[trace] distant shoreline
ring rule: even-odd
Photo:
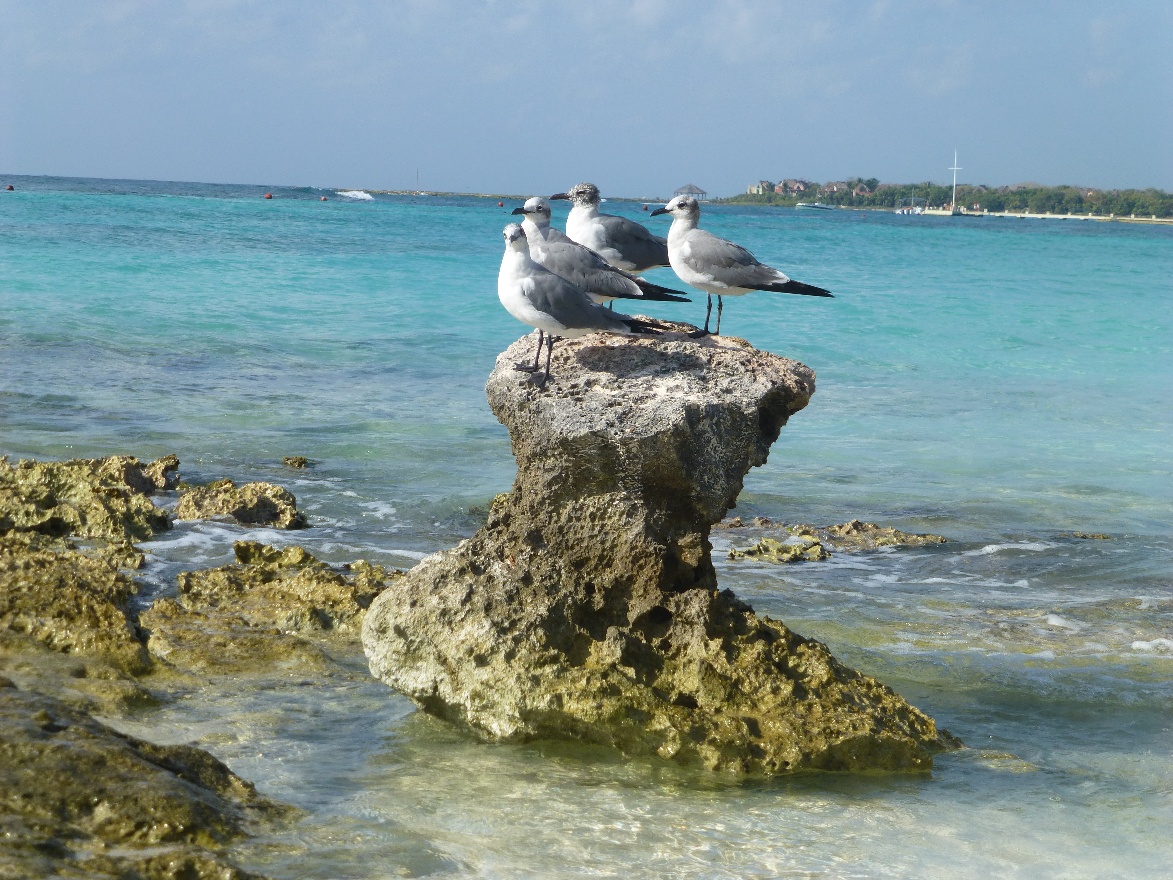
[[[945,216],[996,217],[1026,219],[1047,219],[1156,224],[1173,225],[1173,218],[1112,215],[1039,213],[1006,211],[963,211],[955,216],[943,209],[925,209],[919,216]],[[504,201],[525,201],[528,196],[501,194],[398,190],[383,190],[369,189],[364,192],[381,195],[436,197],[459,197],[493,199]],[[796,206],[771,204],[733,202],[723,199],[712,199],[713,204],[734,204],[739,207],[793,209]],[[861,206],[829,205],[833,210],[862,211],[872,211],[886,213],[895,213],[895,209],[881,206]],[[661,198],[610,197],[602,201],[625,202],[640,204],[664,204],[668,200]]]
[[[912,216],[938,216],[993,217],[1027,219],[1067,220],[1104,222],[1113,222],[1173,225],[1173,218],[1160,218],[1153,216],[1144,217],[1132,215],[1126,216],[1111,215],[1042,213],[1003,211],[961,211],[958,215],[943,209],[926,209],[921,214]],[[863,211],[874,211],[886,213],[895,213],[895,209],[883,207],[868,207],[834,206],[838,210]]]

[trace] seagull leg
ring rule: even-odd
[[[534,361],[531,366],[527,361],[513,365],[515,370],[529,373],[537,372],[542,348],[544,332],[539,328],[538,343]]]
[[[704,327],[704,334],[708,333],[709,322],[712,309],[712,295],[707,293],[707,304],[706,317]]]
[[[720,336],[720,329],[721,317],[723,309],[723,299],[721,295],[718,295],[718,314],[715,335]]]
[[[550,363],[554,341],[562,338],[551,335],[546,335],[546,341],[547,355],[546,359],[545,372],[542,378],[538,383],[538,388],[543,388],[550,377]]]

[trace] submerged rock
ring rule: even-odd
[[[495,739],[569,738],[610,745],[630,754],[653,754],[732,773],[773,774],[805,768],[919,770],[931,767],[931,755],[951,743],[928,718],[878,682],[840,664],[818,641],[802,638],[718,588],[708,540],[710,528],[733,506],[749,468],[762,464],[781,427],[814,393],[814,375],[806,366],[762,352],[735,338],[611,339],[596,335],[561,343],[555,351],[554,379],[541,391],[512,368],[532,354],[528,336],[500,355],[487,387],[490,406],[509,431],[519,471],[511,494],[492,503],[485,527],[453,549],[429,557],[373,602],[362,635],[372,672],[429,712]]]
[[[120,733],[54,699],[18,689],[10,681],[0,680],[0,832],[5,840],[0,853],[0,876],[155,877],[251,877],[204,847],[219,847],[242,836],[253,821],[291,818],[293,810],[266,799],[209,753],[191,746],[158,746]]]
[[[231,479],[222,479],[207,486],[190,489],[182,495],[176,510],[176,518],[186,520],[228,516],[245,525],[264,525],[282,529],[299,529],[308,526],[305,516],[296,509],[296,498],[291,492],[275,485],[261,482],[248,483],[238,487]]]
[[[143,540],[171,527],[167,512],[155,506],[147,496],[158,490],[174,488],[179,462],[173,454],[146,465],[132,456],[113,456],[101,459],[78,459],[61,462],[20,461],[16,466],[10,465],[6,457],[0,457],[0,534],[13,531],[28,531],[54,536],[72,536],[124,540]]]

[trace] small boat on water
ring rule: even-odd
[[[825,210],[833,210],[833,206],[824,204],[820,202],[809,203],[805,202],[800,202],[796,204],[796,208],[818,209]]]

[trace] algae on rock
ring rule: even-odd
[[[780,623],[757,615],[730,592],[718,590],[708,531],[733,506],[749,468],[762,464],[786,419],[806,405],[814,390],[814,374],[801,364],[755,350],[740,339],[675,335],[615,341],[596,335],[562,343],[554,354],[558,365],[544,391],[518,377],[512,365],[525,359],[531,340],[522,339],[500,355],[486,387],[491,408],[509,431],[519,470],[511,493],[491,506],[486,526],[455,548],[428,557],[374,602],[364,624],[363,641],[373,673],[430,712],[493,739],[565,738],[607,744],[631,754],[654,754],[731,773],[774,774],[807,768],[921,770],[931,767],[932,754],[953,743],[928,718],[880,683],[840,664],[821,643],[795,635]]]

